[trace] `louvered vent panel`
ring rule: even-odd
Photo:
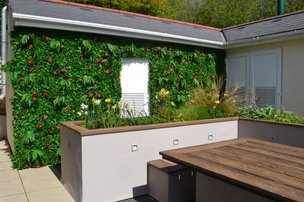
[[[128,106],[128,109],[134,112],[136,112],[135,116],[144,116],[145,114],[144,105],[145,107],[144,94],[145,93],[123,93],[122,96],[123,99]]]
[[[275,102],[276,88],[274,87],[256,87],[255,89],[257,102],[257,106],[261,107],[266,105],[270,105],[274,107],[275,107]]]

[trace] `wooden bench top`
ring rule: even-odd
[[[186,170],[187,168],[187,167],[171,162],[166,160],[160,159],[156,160],[153,160],[148,162],[148,165],[152,166],[166,173],[178,172],[179,171]]]
[[[163,158],[195,169],[199,171],[221,179],[255,192],[280,200],[293,201],[304,201],[304,149],[250,138],[239,139],[210,144],[160,152]]]

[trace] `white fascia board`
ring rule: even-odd
[[[54,29],[72,31],[93,33],[109,35],[142,39],[147,40],[151,40],[169,42],[190,45],[220,49],[224,49],[224,42],[214,41],[203,39],[182,36],[164,33],[143,30],[124,27],[93,23],[63,19],[22,14],[17,13],[13,13],[13,18],[15,22],[15,26],[21,26],[43,28]]]
[[[245,47],[255,45],[259,45],[272,43],[284,41],[294,39],[303,38],[304,36],[304,30],[292,30],[292,31],[276,34],[274,34],[266,36],[256,37],[248,39],[240,40],[238,40],[234,42],[226,42],[225,49],[229,49]]]

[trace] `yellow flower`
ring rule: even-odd
[[[224,97],[228,97],[228,94],[226,93],[224,93]]]
[[[173,106],[174,108],[175,104],[174,102],[173,102],[171,102],[171,106]]]
[[[116,103],[115,105],[112,106],[112,109],[116,109],[117,107]]]
[[[105,101],[106,103],[110,103],[111,101],[111,99],[110,98],[106,98]]]
[[[217,100],[216,99],[215,104],[219,104],[220,102],[221,101]]]
[[[233,103],[237,102],[235,101],[237,100],[233,100]]]
[[[161,92],[164,93],[166,92],[166,89],[165,88],[161,88]]]
[[[216,109],[216,105],[215,106],[214,104],[213,109]]]

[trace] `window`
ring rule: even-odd
[[[135,112],[135,116],[144,116],[149,115],[149,106],[148,102],[149,102],[148,88],[149,66],[148,59],[131,58],[133,59],[123,59],[122,64],[121,78],[122,98],[127,105],[129,110]]]

